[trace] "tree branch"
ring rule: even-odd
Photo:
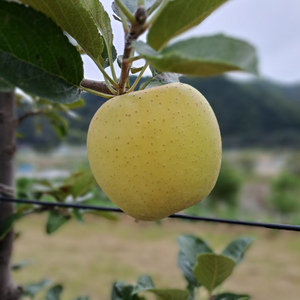
[[[125,87],[126,83],[132,63],[126,60],[131,57],[132,49],[132,43],[133,41],[138,39],[138,37],[144,33],[146,29],[144,25],[146,21],[147,17],[146,9],[142,6],[137,8],[137,10],[135,14],[135,22],[131,24],[131,28],[129,33],[125,35],[125,46],[123,56],[121,75],[120,79],[119,84],[118,94],[120,95],[124,94],[126,90]]]
[[[114,95],[113,94],[107,86],[105,81],[98,81],[86,79],[84,79],[81,81],[81,85],[82,87],[97,91],[105,94],[112,95]],[[113,89],[115,88],[113,87],[112,87]]]
[[[25,119],[29,117],[34,116],[45,113],[45,110],[41,109],[42,110],[36,110],[27,112],[17,118],[17,124],[15,125],[18,125]]]

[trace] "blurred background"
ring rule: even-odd
[[[300,37],[300,2],[296,0],[232,0],[223,5],[198,27],[177,39],[221,33],[249,41],[258,50],[260,78],[235,72],[222,76],[202,78],[180,77],[181,81],[195,87],[207,98],[215,113],[219,123],[223,144],[223,160],[220,175],[214,190],[206,199],[184,212],[193,215],[300,225]],[[19,282],[37,279],[44,275],[54,278],[68,286],[64,300],[80,293],[90,294],[95,299],[110,299],[110,286],[115,280],[134,281],[143,273],[151,274],[159,287],[185,288],[184,282],[177,266],[177,254],[176,237],[183,233],[192,233],[207,239],[218,249],[233,238],[242,235],[255,236],[256,240],[245,262],[232,278],[224,284],[224,288],[253,295],[253,299],[264,300],[298,299],[300,274],[299,262],[300,241],[296,233],[222,225],[165,220],[160,223],[135,222],[127,216],[120,216],[119,221],[115,222],[90,216],[84,227],[73,222],[61,229],[54,236],[46,237],[42,232],[43,216],[33,216],[18,223],[17,229],[23,231],[26,243],[17,241],[15,261],[33,256],[40,263],[31,265],[31,273],[24,270],[15,275]],[[94,113],[106,100],[90,94],[82,93],[85,105],[72,112],[59,112],[66,122],[38,116],[24,120],[18,130],[17,173],[17,185],[19,196],[29,197],[34,194],[37,178],[56,183],[76,172],[89,168],[85,145],[88,126]],[[105,206],[114,206],[99,187],[93,186],[89,192],[92,199]],[[83,56],[86,78],[98,80],[102,79],[99,71],[87,57]],[[123,34],[120,22],[113,22],[114,40],[118,55],[122,54]],[[21,104],[17,113],[21,115],[32,108],[30,100],[20,97]],[[102,2],[109,13],[111,1],[103,0]],[[131,74],[130,81],[134,82],[135,76]],[[147,80],[147,72],[141,83]]]

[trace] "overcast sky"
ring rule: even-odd
[[[211,35],[221,33],[248,41],[256,47],[259,59],[259,70],[262,77],[284,83],[300,83],[300,0],[230,0],[219,8],[198,26],[185,33],[177,39],[183,40],[193,36],[198,36]],[[124,40],[122,28],[120,23],[111,18],[114,36],[114,42],[117,49],[118,55],[122,54]],[[85,77],[98,80],[102,78],[101,74],[90,60],[84,55],[85,73]],[[111,16],[111,0],[100,0],[107,11]],[[241,78],[249,78],[243,76],[237,75]],[[241,72],[234,72],[234,74],[241,74]]]

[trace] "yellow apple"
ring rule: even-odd
[[[219,173],[221,160],[221,141],[219,127],[213,111],[209,104],[202,94],[191,86],[180,83],[173,83],[115,97],[103,104],[93,117],[88,131],[87,146],[88,156],[92,172],[101,188],[111,200],[127,214],[139,220],[158,220],[189,207],[204,199],[210,192],[214,186]]]

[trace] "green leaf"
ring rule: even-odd
[[[183,32],[199,24],[207,17],[217,8],[227,0],[189,0],[187,5],[187,0],[177,0],[175,1],[169,1],[169,2],[151,27],[148,33],[147,38],[147,42],[154,50],[159,50],[167,44],[169,40]]]
[[[251,297],[248,295],[240,295],[229,293],[224,293],[222,294],[216,295],[214,299],[215,300],[249,300]]]
[[[115,48],[113,45],[113,36],[111,24],[109,16],[105,10],[104,11],[103,5],[98,1],[100,0],[82,0],[82,2],[85,7],[89,12],[93,19],[96,25],[102,34],[103,36],[104,41],[105,41],[103,50],[101,55],[104,61],[103,67],[105,68],[109,66],[110,65],[109,60],[109,53],[111,53],[112,57],[112,63],[114,62],[117,56],[117,53]]]
[[[67,135],[67,131],[68,125],[67,120],[55,112],[49,112],[44,114],[50,121],[53,127],[57,133],[59,137],[63,138]]]
[[[213,253],[213,252],[207,243],[203,240],[195,236],[191,235],[182,235],[178,237],[178,243],[181,251],[186,257],[192,265],[193,266],[195,265],[197,261],[197,257],[199,254],[208,253]]]
[[[83,220],[81,211],[78,209],[73,209],[71,213],[72,217],[76,219],[79,223],[83,223]]]
[[[150,276],[147,275],[143,275],[139,277],[137,281],[137,284],[134,289],[132,293],[132,294],[136,294],[142,291],[144,291],[150,289],[154,289],[154,284]]]
[[[155,0],[154,2],[154,0],[150,2],[154,3],[147,9],[147,15],[150,16],[159,6],[163,1],[164,0]],[[173,0],[168,0],[171,1]]]
[[[72,110],[80,108],[84,106],[85,104],[85,103],[84,99],[81,98],[79,99],[75,102],[68,104],[64,105],[69,109]]]
[[[135,13],[135,12],[137,8],[137,0],[121,0],[129,10],[132,14]],[[157,1],[155,0],[146,0],[144,1],[146,10],[149,11],[153,5],[155,5]],[[113,2],[112,5],[113,12],[118,16],[120,17],[120,15],[118,9],[118,8],[115,2]]]
[[[122,68],[123,56],[124,55],[119,55],[117,58],[117,62],[119,67]]]
[[[143,69],[143,65],[142,67],[131,67],[131,73],[134,74],[138,73],[139,72]]]
[[[118,221],[119,219],[117,215],[109,212],[94,210],[84,210],[83,213],[86,214],[90,214],[102,217],[111,221]]]
[[[154,50],[148,45],[140,41],[132,42],[136,50],[153,68],[163,72],[170,72],[196,76],[206,76],[220,74],[224,72],[237,70],[250,72],[257,75],[257,61],[255,49],[246,42],[227,37],[223,35],[212,36],[199,38],[194,38],[180,42],[174,44],[165,48],[159,53]]]
[[[89,300],[89,297],[87,296],[80,296],[82,297],[78,297],[73,300]]]
[[[191,288],[199,287],[200,285],[193,273],[193,267],[194,267],[190,261],[187,258],[181,250],[178,257],[178,264],[183,273],[184,276],[188,283],[188,284],[190,287]]]
[[[103,44],[101,36],[99,33],[94,21],[89,13],[83,5],[81,1],[67,0],[21,0],[21,2],[30,6],[46,15],[56,22],[60,27],[76,40],[83,50],[94,60],[102,65],[104,64],[103,58],[101,56],[103,49]]]
[[[61,189],[67,191],[67,192],[67,194],[69,193],[74,196],[74,198],[84,195],[93,187],[97,185],[97,183],[90,169],[82,171],[73,174],[68,178],[65,180],[63,185]],[[69,190],[65,189],[69,186]]]
[[[50,195],[42,195],[42,198],[41,196],[40,201],[50,202],[54,203],[58,201],[57,200],[54,196]]]
[[[129,10],[132,13],[134,13],[137,7],[137,1],[133,0],[121,0]],[[112,4],[112,9],[115,14],[119,17],[120,17],[120,16],[117,4],[114,1]]]
[[[34,298],[36,294],[37,294],[41,291],[46,287],[50,285],[51,283],[52,282],[48,279],[45,279],[39,282],[30,284],[23,287],[23,291],[22,295],[24,296],[28,296],[29,297]]]
[[[154,77],[162,73],[162,72],[159,71],[155,69],[151,66],[149,66],[150,69],[153,76]]]
[[[46,300],[60,300],[60,296],[63,290],[63,287],[61,285],[57,285],[53,287],[47,292],[46,296]]]
[[[34,209],[34,205],[28,204],[22,204],[18,203],[18,205],[16,205],[15,209],[17,214],[18,213],[23,213],[27,211],[32,210]],[[24,197],[27,199],[29,198]]]
[[[234,240],[223,250],[222,254],[231,258],[235,260],[237,265],[238,264],[242,261],[245,252],[252,243],[254,240],[255,239],[245,237],[241,237]]]
[[[210,293],[226,279],[230,276],[233,270],[235,265],[235,261],[227,256],[210,253],[200,254],[197,258],[197,263],[194,269],[194,274],[200,284],[204,286]]]
[[[187,290],[173,289],[151,289],[147,291],[154,293],[157,297],[157,300],[187,300],[189,296],[189,292]]]
[[[80,93],[79,85],[83,77],[83,64],[80,56],[75,47],[71,45],[68,39],[62,32],[58,26],[44,15],[28,7],[12,2],[0,1],[0,78],[12,86],[16,86],[27,92],[49,100],[64,103],[68,103],[76,101],[79,97]]]
[[[28,212],[29,211],[21,213],[16,213],[11,215],[3,221],[0,225],[0,241],[4,239],[8,232],[9,233],[11,231],[15,223],[21,218],[26,215],[30,213],[32,211]]]
[[[111,296],[111,300],[132,300],[132,296],[133,286],[131,285],[127,285],[122,282],[115,282],[113,285]]]
[[[103,68],[106,68],[110,66],[108,53],[106,45],[104,45],[104,50],[103,48],[102,56],[104,60],[104,63]],[[112,61],[114,62],[116,60],[117,56],[117,52],[114,46],[111,47],[112,55]]]
[[[178,82],[179,82],[178,75],[174,73],[161,73],[157,75],[153,78],[153,79],[146,87],[146,88],[150,88],[160,86],[171,83]]]
[[[27,261],[22,261],[15,263],[11,265],[11,270],[16,271],[17,271],[27,266],[32,264],[32,261],[25,260]]]
[[[188,300],[194,300],[195,298],[195,287],[194,285],[189,283],[187,287],[188,293],[189,291],[189,296]],[[198,297],[200,297],[199,292],[198,293]]]
[[[68,218],[62,215],[62,214],[55,210],[53,210],[49,212],[48,220],[46,226],[46,230],[47,234],[51,234],[54,232],[64,224],[68,221]]]
[[[115,15],[113,15],[113,18],[117,21],[122,22],[122,20],[118,17]]]
[[[88,11],[92,17],[95,23],[102,34],[105,41],[106,45],[109,49],[109,52],[112,46],[113,42],[113,36],[110,19],[109,16],[106,11],[105,11],[103,6],[99,0],[81,0],[83,4]]]

